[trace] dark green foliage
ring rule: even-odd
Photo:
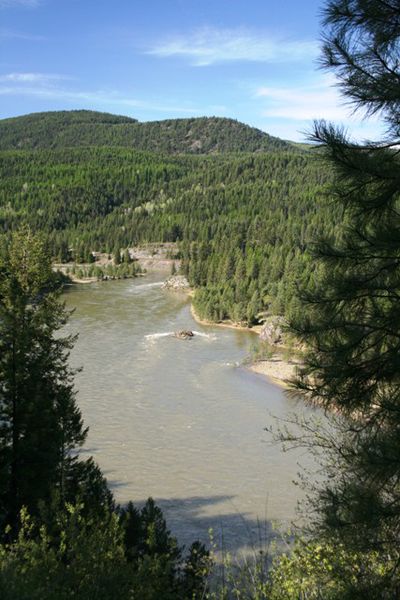
[[[301,281],[307,281],[314,276],[314,264],[304,252],[310,239],[322,228],[334,233],[338,212],[330,209],[322,209],[318,197],[328,179],[316,166],[308,155],[281,154],[242,158],[225,165],[220,183],[205,189],[199,186],[194,192],[186,194],[172,207],[184,224],[187,215],[187,227],[183,226],[183,240],[181,247],[184,271],[192,285],[199,289],[193,302],[200,315],[212,320],[230,319],[252,324],[256,322],[258,313],[288,314],[296,308],[294,299],[295,285]],[[215,164],[209,175],[217,174],[221,167]],[[240,169],[240,177],[235,176]]]
[[[153,499],[150,497],[140,512],[129,502],[126,508],[120,510],[120,520],[124,530],[124,538],[127,555],[129,559],[136,558],[146,555],[152,556],[159,555],[165,555],[177,562],[181,554],[175,539],[167,528],[166,522],[160,509],[155,504]]]
[[[333,0],[327,3],[324,64],[338,71],[343,89],[354,104],[370,113],[382,110],[388,127],[386,144],[354,144],[339,130],[322,122],[315,125],[314,141],[322,145],[324,161],[334,170],[335,180],[330,194],[343,209],[343,222],[336,240],[326,237],[316,246],[314,256],[322,267],[313,287],[304,291],[302,297],[305,307],[291,325],[308,347],[305,363],[296,387],[307,397],[342,415],[333,431],[319,432],[314,445],[321,444],[327,454],[325,469],[327,481],[320,489],[314,503],[318,517],[314,525],[317,533],[358,552],[376,552],[379,562],[390,564],[390,570],[373,587],[366,585],[361,576],[351,597],[398,598],[400,587],[399,553],[400,543],[400,263],[400,167],[398,151],[400,93],[399,50],[400,28],[400,6],[396,3],[373,0]]]
[[[78,501],[82,503],[86,512],[95,516],[101,519],[101,515],[108,514],[115,509],[115,504],[113,496],[107,485],[107,482],[99,467],[94,461],[92,457],[86,460],[75,461],[67,474],[68,478],[63,500],[72,504]]]
[[[125,250],[122,257],[122,262],[126,263],[124,264],[128,264],[132,263],[132,259],[131,257],[128,249],[125,249]]]
[[[118,246],[114,249],[113,256],[114,265],[117,266],[121,264],[121,252],[119,247]]]
[[[310,153],[289,151],[207,157],[179,156],[164,156],[117,148],[78,149],[5,153],[1,164],[0,225],[5,233],[27,221],[32,228],[47,231],[54,257],[69,257],[83,263],[93,251],[103,251],[121,259],[121,249],[148,242],[177,242],[182,260],[181,272],[185,273],[193,286],[200,288],[195,300],[197,310],[204,317],[215,320],[227,318],[254,324],[260,311],[291,315],[297,308],[294,295],[296,283],[312,279],[315,267],[305,252],[308,242],[322,229],[333,235],[340,214],[337,208],[323,206],[318,197],[329,181],[329,173],[318,165]]]
[[[206,597],[207,581],[211,565],[208,553],[202,544],[197,542],[192,545],[185,560],[181,559],[182,551],[167,530],[160,510],[150,498],[140,512],[131,503],[117,515],[114,511],[95,516],[85,505],[71,504],[53,513],[51,523],[46,525],[33,519],[23,509],[20,520],[21,524],[18,538],[9,544],[0,546],[0,597],[4,600],[61,600],[73,597],[82,600],[94,599],[115,600],[129,598],[155,600],[194,600]]]
[[[212,563],[209,552],[201,542],[197,541],[190,546],[185,566],[183,572],[183,593],[185,598],[192,600],[201,600],[204,596],[204,583],[211,570]]]
[[[142,525],[142,521],[140,511],[134,506],[132,502],[129,502],[125,508],[120,509],[119,516],[124,535],[124,540],[125,554],[128,561],[132,561],[138,557],[144,545],[144,540],[145,538]]]
[[[158,157],[154,159],[153,155],[122,149],[109,149],[94,148],[48,151],[3,153],[0,165],[1,184],[0,199],[0,231],[18,228],[22,220],[28,217],[30,226],[36,230],[54,231],[77,228],[82,223],[90,224],[95,218],[106,216],[124,203],[131,211],[158,196],[169,180],[174,180],[184,172],[177,159]],[[90,240],[68,236],[60,237],[57,247],[57,255],[61,253],[65,256],[71,251],[73,258],[80,262],[85,261],[90,251],[96,249],[89,246]],[[109,242],[111,250],[120,242],[111,236],[114,232],[110,232]]]
[[[59,300],[56,280],[51,271],[50,257],[42,241],[34,238],[27,229],[14,235],[0,262],[0,509],[1,523],[8,522],[15,529],[19,510],[25,505],[32,511],[37,511],[39,501],[49,501],[53,492],[58,491],[61,499],[65,498],[71,472],[78,460],[71,453],[84,442],[86,435],[80,412],[76,405],[73,387],[73,372],[67,365],[68,354],[73,342],[72,337],[60,337],[57,333],[66,324],[67,315],[63,305]]]
[[[398,48],[400,28],[400,9],[397,1],[372,0],[338,0],[327,4],[324,13],[324,24],[328,32],[325,37],[321,63],[326,68],[334,68],[342,91],[356,108],[360,108],[369,115],[381,113],[389,127],[389,142],[392,135],[398,136],[400,123],[399,116],[399,75]]]
[[[167,528],[166,522],[160,509],[155,504],[153,499],[149,498],[141,512],[141,516],[143,535],[143,539],[139,547],[142,546],[141,550],[150,555],[159,555],[164,554],[169,556],[175,560],[179,559],[181,553],[177,546],[176,539],[171,536],[170,532]]]
[[[77,146],[90,146],[127,147],[143,150],[173,154],[181,153],[202,154],[250,151],[250,152],[289,148],[290,144],[232,119],[214,117],[179,119],[140,123],[131,118],[90,111],[61,111],[57,112],[40,113],[0,120],[0,150],[46,148],[61,148]]]

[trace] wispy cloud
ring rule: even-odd
[[[299,40],[295,41],[273,38],[267,34],[263,34],[242,29],[218,29],[209,27],[196,30],[190,34],[182,35],[167,39],[157,44],[146,53],[164,58],[174,56],[183,57],[189,60],[193,66],[209,66],[217,63],[237,61],[270,62],[276,63],[309,59],[317,55],[318,45],[315,41]]]
[[[132,107],[139,106],[139,102],[131,98],[122,98],[118,96],[113,92],[105,92],[101,90],[95,92],[79,91],[50,86],[32,85],[35,81],[26,80],[23,83],[20,79],[19,84],[28,83],[32,84],[26,86],[20,85],[16,85],[0,86],[0,95],[29,96],[56,100],[63,99],[66,101],[84,101],[96,103],[123,104]],[[6,81],[4,78],[0,81]]]
[[[0,82],[5,82],[25,84],[25,83],[30,84],[50,84],[57,81],[64,80],[70,80],[71,78],[67,76],[58,74],[50,74],[30,72],[23,73],[11,73],[3,75],[0,75]]]
[[[0,0],[0,9],[10,8],[21,7],[34,8],[40,5],[41,0]]]
[[[354,139],[362,140],[369,139],[378,139],[382,134],[383,128],[378,115],[365,119],[363,113],[354,112],[353,106],[340,94],[335,77],[331,75],[315,74],[308,85],[279,87],[267,86],[258,88],[254,97],[262,103],[261,116],[268,120],[261,126],[266,128],[269,133],[290,139],[304,140],[307,131],[311,131],[311,121],[321,119],[343,125]]]
[[[19,73],[0,77],[0,96],[26,96],[75,104],[82,103],[98,108],[115,107],[148,111],[197,116],[202,115],[206,112],[213,113],[217,112],[222,113],[227,108],[219,106],[208,107],[208,111],[203,108],[191,106],[182,106],[171,103],[165,103],[161,104],[135,98],[115,90],[101,90],[92,91],[68,89],[57,85],[57,80],[68,79],[67,77],[55,75],[51,76],[42,74],[28,73],[23,74]]]
[[[264,107],[261,114],[265,117],[281,118],[292,120],[309,120],[322,118],[335,121],[349,119],[353,110],[343,99],[334,83],[334,79],[329,76],[318,76],[318,78],[308,85],[284,87],[260,87],[256,92],[256,97],[264,100]]]

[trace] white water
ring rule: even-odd
[[[155,340],[166,337],[175,337],[175,331],[171,331],[167,332],[157,333],[152,334],[148,334],[143,337],[148,340]],[[200,337],[204,338],[208,340],[215,340],[217,339],[215,334],[211,334],[192,330],[192,332],[196,337]],[[192,341],[190,340],[185,340],[188,341]]]

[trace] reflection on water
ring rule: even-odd
[[[223,533],[226,547],[238,548],[258,537],[257,518],[266,523],[271,520],[291,520],[300,491],[292,482],[298,471],[298,455],[282,452],[279,447],[268,444],[264,429],[272,419],[270,413],[283,417],[297,408],[294,400],[286,398],[282,390],[267,383],[264,379],[237,367],[255,340],[249,332],[199,325],[193,321],[186,295],[161,289],[161,275],[154,274],[142,279],[70,287],[65,296],[68,307],[77,307],[67,328],[72,332],[80,332],[71,360],[74,366],[83,366],[83,372],[77,376],[78,401],[90,430],[86,445],[102,468],[119,502],[130,500],[139,503],[152,495],[164,510],[170,527],[184,544],[196,538],[207,540],[209,527]],[[179,340],[170,334],[181,329],[192,329],[197,333],[191,340]]]

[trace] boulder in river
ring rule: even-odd
[[[179,339],[191,339],[193,336],[194,338],[194,333],[192,331],[188,330],[181,330],[174,333],[174,337],[178,338]]]

